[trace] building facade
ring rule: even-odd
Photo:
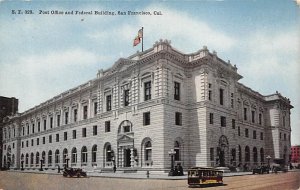
[[[192,54],[184,54],[173,48],[167,40],[154,43],[153,47],[143,52],[139,52],[127,58],[121,58],[110,68],[104,71],[99,69],[96,78],[72,89],[68,90],[37,106],[13,117],[6,121],[4,129],[4,148],[3,163],[9,163],[12,168],[20,168],[22,164],[27,169],[39,168],[41,159],[45,168],[56,168],[59,164],[61,168],[68,160],[72,167],[82,167],[87,169],[98,168],[102,170],[109,169],[115,164],[118,171],[135,170],[166,171],[170,169],[171,161],[169,153],[174,152],[175,164],[179,163],[185,168],[193,166],[239,166],[246,165],[250,167],[266,162],[266,155],[276,158],[284,158],[287,162],[290,154],[290,111],[292,107],[289,100],[277,92],[271,95],[264,96],[238,82],[243,77],[237,73],[237,67],[219,58],[216,52],[211,53],[206,47]]]
[[[292,163],[296,163],[300,164],[300,145],[294,145],[296,146],[292,146],[291,149],[291,161]]]
[[[3,139],[3,127],[4,125],[3,120],[6,116],[10,116],[16,114],[18,111],[18,99],[17,99],[13,97],[10,98],[6,97],[0,96],[0,168],[2,168],[3,167],[2,162],[3,164],[2,160],[3,144],[2,145]]]

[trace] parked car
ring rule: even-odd
[[[288,170],[287,164],[286,166],[285,164],[285,160],[283,159],[274,159],[271,167],[272,168],[272,172],[278,173],[276,172],[280,171],[287,172]]]
[[[270,170],[268,166],[262,166],[264,165],[260,166],[259,166],[253,169],[253,174],[257,174],[255,173],[260,174],[269,173],[269,169]]]
[[[85,173],[81,168],[65,168],[63,172],[63,176],[66,177],[87,177],[86,171]]]

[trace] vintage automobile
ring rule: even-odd
[[[269,173],[270,169],[268,166],[262,166],[264,165],[260,166],[259,166],[255,168],[252,170],[254,175],[255,174],[257,174],[255,173],[260,174]]]
[[[81,168],[65,168],[63,172],[63,176],[66,177],[87,177],[86,171],[85,173]]]
[[[285,160],[283,159],[274,159],[272,165],[271,164],[272,172],[273,172],[277,173],[278,171],[287,172],[288,170],[287,165],[285,165]]]

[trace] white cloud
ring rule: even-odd
[[[225,34],[221,31],[218,31],[211,27],[210,25],[203,21],[193,17],[187,13],[182,12],[178,13],[178,11],[166,8],[151,6],[146,9],[151,10],[161,10],[164,16],[151,16],[146,19],[142,16],[138,17],[142,27],[143,25],[146,30],[144,35],[155,36],[158,38],[165,38],[174,41],[176,41],[176,45],[186,51],[195,51],[194,49],[190,49],[190,47],[197,47],[201,48],[203,45],[207,45],[209,48],[218,49],[225,51],[230,49],[234,47],[235,43],[235,39]]]
[[[23,111],[40,103],[66,90],[76,86],[96,77],[98,63],[105,62],[111,58],[99,56],[85,50],[76,48],[78,49],[69,49],[63,52],[57,52],[59,51],[52,52],[42,55],[30,55],[19,58],[15,64],[1,63],[2,67],[0,71],[0,87],[1,95],[14,96],[20,99],[20,111]]]

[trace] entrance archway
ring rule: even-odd
[[[222,135],[219,139],[219,145],[217,149],[218,158],[219,162],[218,163],[220,167],[225,167],[226,163],[226,161],[229,159],[227,158],[226,160],[226,158],[228,155],[228,146],[229,148],[228,144],[228,140],[226,136]]]

